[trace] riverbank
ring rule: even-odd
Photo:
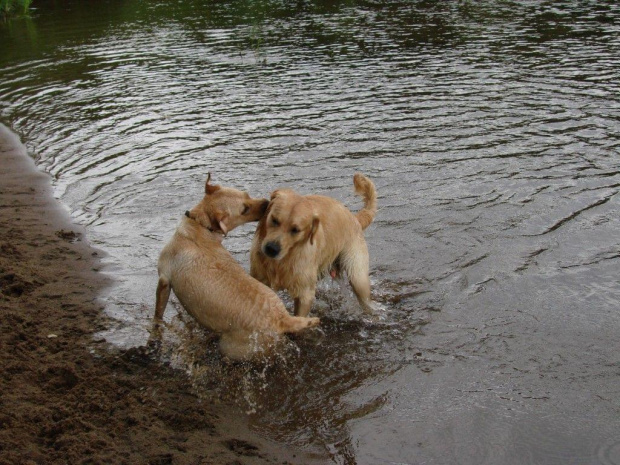
[[[48,176],[38,171],[15,135],[0,124],[0,348],[0,464],[52,463],[245,464],[281,463],[282,453],[248,430],[242,417],[229,418],[222,407],[205,404],[195,395],[184,376],[150,358],[144,348],[121,351],[112,349],[102,340],[94,340],[92,335],[106,327],[98,292],[111,283],[99,271],[98,252],[85,243],[84,230],[71,223],[69,216],[52,197]]]

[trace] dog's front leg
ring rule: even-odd
[[[294,313],[296,316],[307,317],[311,311],[312,305],[315,299],[315,289],[313,286],[312,288],[303,290],[299,296],[294,299]]]
[[[171,289],[170,282],[166,279],[164,277],[160,277],[158,283],[156,293],[156,305],[155,314],[154,318],[156,322],[160,321],[162,318],[170,295]]]

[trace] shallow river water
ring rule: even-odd
[[[300,452],[303,463],[380,464],[620,464],[620,53],[620,4],[612,1],[447,1],[267,1],[246,2],[191,0],[182,2],[104,1],[35,2],[32,16],[0,25],[0,118],[22,137],[40,168],[51,174],[56,195],[86,229],[90,242],[107,253],[104,270],[118,281],[104,297],[107,312],[118,321],[102,336],[121,347],[145,345],[153,312],[157,256],[185,210],[200,200],[207,171],[215,181],[267,197],[277,186],[333,196],[356,210],[361,206],[352,189],[352,174],[362,171],[376,182],[381,210],[365,235],[370,249],[373,296],[386,309],[383,321],[365,322],[347,286],[324,281],[314,311],[323,317],[323,329],[295,340],[277,362],[261,367],[229,366],[220,361],[213,336],[197,328],[175,300],[166,311],[169,328],[158,358],[188,372],[199,396],[233,403],[249,414],[253,429]],[[247,225],[232,232],[224,244],[247,269],[253,226]]]

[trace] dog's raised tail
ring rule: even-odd
[[[364,202],[364,207],[355,215],[363,230],[367,228],[373,221],[377,210],[377,193],[373,182],[367,177],[357,172],[354,176],[354,185],[356,194],[362,197]]]

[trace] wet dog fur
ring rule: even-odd
[[[355,192],[364,199],[364,208],[354,215],[339,201],[329,197],[317,195],[303,196],[290,189],[281,189],[273,192],[266,214],[259,222],[253,241],[251,253],[251,275],[275,290],[286,289],[294,300],[295,316],[308,316],[314,301],[317,281],[328,273],[334,275],[344,270],[364,312],[371,313],[368,251],[363,232],[373,220],[377,209],[377,196],[375,186],[369,178],[359,173],[354,176]]]
[[[222,355],[234,360],[247,360],[259,353],[267,352],[282,333],[293,333],[319,325],[319,318],[304,318],[291,316],[278,296],[268,287],[248,275],[221,244],[223,235],[241,224],[257,220],[263,216],[268,204],[267,199],[254,199],[242,191],[210,184],[210,174],[205,185],[205,195],[201,202],[185,214],[171,239],[161,252],[158,264],[159,279],[156,294],[155,322],[161,321],[172,289],[184,308],[203,326],[221,334],[219,345]]]

